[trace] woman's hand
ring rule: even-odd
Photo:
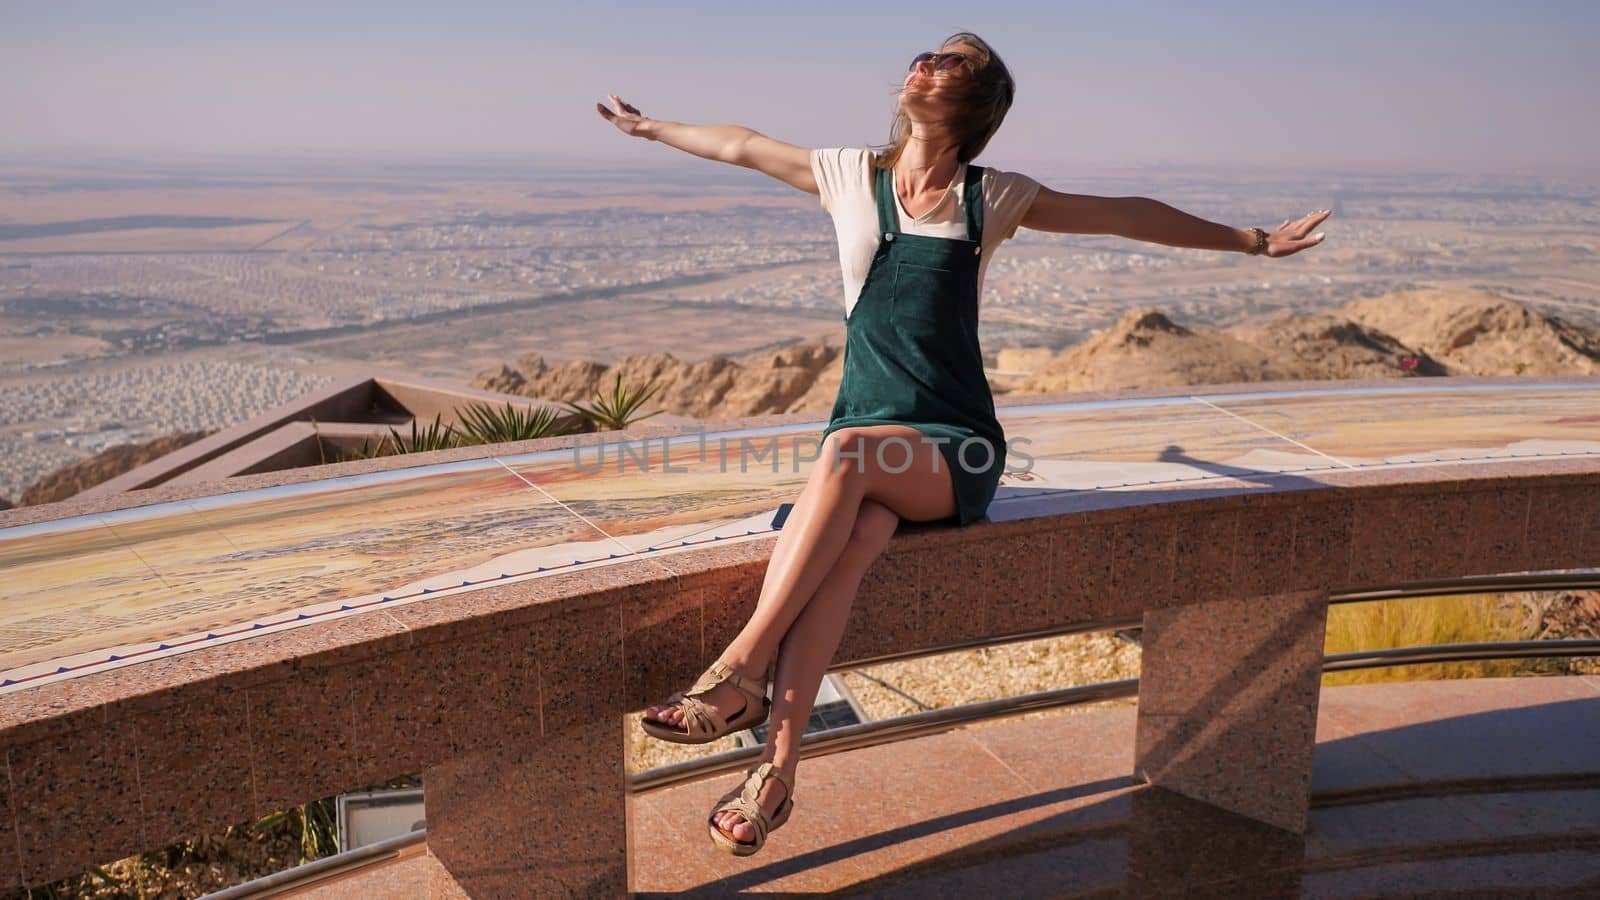
[[[1307,247],[1314,246],[1322,242],[1324,234],[1320,232],[1308,237],[1308,233],[1331,214],[1331,210],[1325,209],[1310,213],[1298,220],[1286,220],[1276,229],[1269,233],[1263,256],[1280,257],[1291,255]]]
[[[597,103],[596,107],[601,116],[616,126],[620,131],[630,136],[649,137],[643,133],[642,123],[646,121],[638,109],[623,101],[615,94],[607,94],[614,109],[607,109],[603,104]]]

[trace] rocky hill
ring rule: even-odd
[[[611,389],[619,373],[625,386],[636,387],[654,380],[661,388],[645,408],[662,408],[673,414],[710,419],[725,419],[824,408],[831,404],[842,370],[842,345],[825,342],[804,342],[771,352],[733,358],[717,355],[696,363],[686,363],[668,353],[628,356],[610,368],[588,361],[574,361],[550,367],[540,355],[531,354],[495,371],[482,373],[474,382],[474,387],[555,401],[578,402]]]
[[[59,469],[36,482],[21,496],[18,505],[25,506],[54,502],[68,498],[90,487],[111,479],[204,437],[211,432],[199,431],[165,436],[145,443],[123,445],[109,448],[93,456]]]
[[[1266,321],[1222,329],[1194,329],[1176,323],[1155,307],[1131,310],[1109,328],[1062,352],[1037,347],[1000,350],[995,361],[998,372],[989,379],[996,396],[1210,383],[1461,375],[1600,374],[1600,330],[1539,313],[1505,297],[1480,291],[1420,290],[1358,300],[1324,312],[1287,314]],[[718,355],[691,365],[667,353],[627,357],[611,368],[590,362],[572,362],[552,367],[535,354],[477,378],[476,387],[556,400],[577,401],[611,385],[618,372],[628,386],[659,378],[661,407],[672,413],[711,420],[804,411],[827,413],[842,374],[842,348],[833,340],[791,345],[778,352],[731,358]]]
[[[1531,375],[1600,374],[1600,331],[1552,316],[1546,316],[1499,295],[1480,291],[1418,290],[1345,303],[1338,311],[1353,321],[1382,331],[1438,360],[1450,375],[1483,374]]]

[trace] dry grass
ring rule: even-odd
[[[1330,608],[1324,652],[1331,654],[1422,645],[1474,642],[1509,641],[1562,636],[1549,634],[1543,626],[1550,592],[1467,595],[1343,604]],[[1534,659],[1422,664],[1352,671],[1324,675],[1322,686],[1459,678],[1586,674],[1600,669],[1593,659]]]

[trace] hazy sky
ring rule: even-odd
[[[1018,82],[1017,99],[984,161],[1005,163],[1243,163],[1297,168],[1330,164],[1509,172],[1596,166],[1600,148],[1600,2],[1415,2],[1354,0],[1280,5],[1252,2],[831,2],[804,0],[767,13],[765,3],[429,2],[96,2],[0,0],[0,151],[88,149],[121,152],[322,150],[406,154],[487,151],[638,161],[677,152],[619,134],[596,115],[592,104],[614,91],[649,115],[685,122],[744,124],[780,139],[809,146],[869,145],[885,140],[894,91],[911,55],[959,29],[983,35],[1006,60]]]

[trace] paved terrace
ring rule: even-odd
[[[0,883],[37,884],[197,832],[415,770],[426,773],[430,854],[468,894],[620,894],[639,881],[622,766],[621,716],[688,683],[749,616],[774,536],[773,512],[798,493],[822,423],[809,415],[718,423],[719,434],[635,431],[619,472],[616,434],[601,467],[596,435],[350,463],[0,513],[0,736],[8,778],[0,782]],[[1327,594],[1432,579],[1600,565],[1600,379],[1464,379],[1274,384],[1065,395],[1001,409],[1014,461],[986,521],[962,530],[905,525],[865,579],[837,665],[1048,628],[1143,624],[1145,650],[1133,739],[1138,781],[1302,840],[1308,830]]]

